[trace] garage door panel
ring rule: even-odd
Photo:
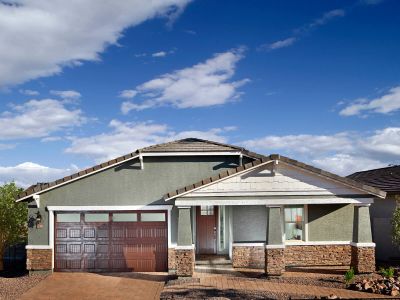
[[[55,237],[55,269],[58,271],[89,271],[95,272],[110,271],[166,271],[167,267],[168,251],[167,246],[168,234],[166,218],[166,214],[164,211],[165,216],[164,221],[152,222],[148,221],[144,222],[140,221],[140,212],[134,212],[135,218],[130,215],[131,220],[126,221],[126,216],[120,216],[124,213],[118,213],[118,221],[113,222],[113,214],[102,213],[103,220],[105,215],[109,216],[110,222],[91,222],[98,216],[92,216],[96,213],[90,213],[90,223],[85,222],[86,216],[82,213],[79,223],[75,222],[56,222]],[[159,218],[160,211],[154,215]]]

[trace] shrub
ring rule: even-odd
[[[388,278],[392,278],[394,277],[395,269],[393,267],[389,267],[387,268],[381,267],[379,271],[379,272],[383,277]]]
[[[351,284],[355,277],[355,272],[352,266],[350,269],[345,272],[344,276],[344,280],[346,284],[346,285]]]

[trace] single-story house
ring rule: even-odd
[[[386,193],[376,188],[322,170],[277,154],[266,156],[257,154],[240,147],[199,139],[190,138],[147,147],[52,182],[38,184],[29,188],[20,194],[17,201],[29,201],[29,235],[27,249],[27,267],[31,272],[40,271],[168,271],[179,276],[192,276],[197,255],[225,255],[230,257],[233,267],[265,268],[267,275],[281,275],[286,266],[334,265],[353,266],[358,273],[375,271],[375,244],[372,239],[370,219],[370,205],[377,199],[385,199]]]
[[[375,198],[374,203],[371,205],[370,210],[372,225],[372,229],[373,239],[376,244],[376,259],[382,261],[387,262],[400,261],[400,248],[392,244],[391,229],[391,221],[394,210],[397,208],[400,202],[400,167],[398,164],[397,166],[393,166],[365,171],[357,172],[348,176],[350,178],[380,189],[387,193],[386,199],[379,198]]]

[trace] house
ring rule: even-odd
[[[400,166],[399,165],[359,172],[357,172],[348,176],[350,178],[380,189],[386,191],[387,195],[385,199],[380,198],[376,198],[370,209],[371,219],[372,222],[373,238],[376,244],[376,257],[378,260],[387,262],[396,260],[397,262],[400,258],[400,248],[393,245],[391,235],[391,220],[394,210],[398,207],[398,203],[400,200]]]
[[[267,275],[281,275],[286,266],[335,265],[353,266],[358,273],[371,272],[375,269],[375,245],[372,240],[370,218],[370,205],[377,199],[385,199],[386,193],[376,188],[322,170],[280,155],[262,156],[240,147],[191,138],[147,147],[55,181],[32,186],[20,194],[17,201],[27,201],[29,208],[29,235],[27,249],[27,266],[30,271],[168,271],[182,277],[192,275],[197,255],[225,255],[231,258],[233,267],[265,268]]]

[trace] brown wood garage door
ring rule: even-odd
[[[98,272],[141,271],[145,272],[160,271],[167,271],[168,249],[167,211],[137,211],[125,212],[78,212],[58,213],[55,217],[55,271],[81,271]]]

